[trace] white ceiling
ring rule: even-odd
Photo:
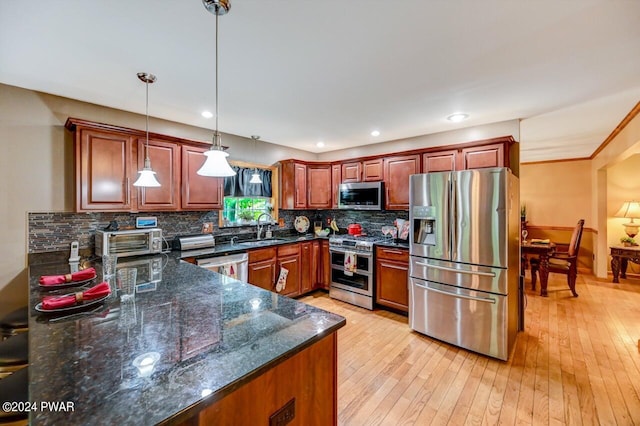
[[[220,131],[247,137],[258,133],[262,140],[315,152],[321,152],[507,120],[521,118],[521,161],[589,157],[640,99],[640,0],[385,0],[234,0],[229,15],[220,17],[219,60]],[[135,76],[140,70],[156,74],[159,80],[150,87],[150,116],[213,129],[215,120],[201,118],[201,110],[214,108],[214,50],[215,16],[206,11],[200,0],[67,0],[32,2],[0,1],[0,82],[12,85],[144,114],[144,85]],[[452,124],[444,118],[457,110],[471,115],[464,123]],[[369,136],[372,129],[380,129],[380,137]],[[317,141],[325,141],[325,148],[316,148]]]

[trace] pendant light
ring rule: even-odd
[[[258,174],[257,167],[256,167],[249,182],[249,183],[254,184],[262,184],[262,180],[259,173]],[[252,135],[251,138],[253,139],[254,143],[254,153],[255,151],[256,143],[260,136],[256,135]]]
[[[218,17],[227,13],[230,8],[230,0],[202,0],[205,8],[216,16],[215,54],[215,131],[213,135],[212,147],[203,154],[207,157],[202,167],[197,171],[197,175],[217,177],[221,177],[232,176],[236,174],[230,166],[227,161],[228,154],[223,149],[221,142],[221,136],[218,127],[218,26]]]
[[[148,104],[148,89],[149,83],[153,83],[157,80],[154,75],[142,72],[141,72],[136,75],[141,81],[145,83],[146,89],[146,134],[145,153],[144,168],[138,172],[139,176],[133,185],[137,187],[160,187],[161,185],[155,177],[156,173],[152,170],[151,165],[148,148],[149,142],[149,134],[148,125],[149,121]]]

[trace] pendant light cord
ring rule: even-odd
[[[146,93],[146,135],[145,156],[145,167],[147,167],[147,162],[150,161],[148,152],[149,136],[149,122],[148,103],[149,105],[148,98],[148,89],[149,79],[147,78],[145,79]]]
[[[215,124],[216,128],[214,138],[214,143],[218,149],[221,149],[220,140],[218,129],[218,38],[219,22],[218,24],[219,13],[215,13],[216,21],[215,46],[215,117],[216,119]]]

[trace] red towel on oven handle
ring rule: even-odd
[[[111,291],[109,284],[107,282],[103,282],[83,292],[61,296],[48,296],[43,298],[41,306],[43,310],[50,310],[64,308],[76,305],[82,301],[95,300],[109,295]]]
[[[71,274],[46,276],[41,276],[39,280],[40,285],[46,286],[47,285],[57,285],[77,281],[81,281],[85,280],[90,279],[96,276],[96,272],[95,268],[91,267],[86,269],[75,272]]]

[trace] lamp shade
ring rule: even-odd
[[[205,152],[204,154],[207,158],[202,166],[197,172],[198,175],[214,177],[222,177],[233,176],[237,173],[231,168],[226,159],[229,155],[225,152],[214,148]]]
[[[632,220],[635,218],[640,218],[640,203],[635,201],[625,201],[619,211],[613,216],[618,217],[631,218]]]
[[[635,223],[633,218],[640,218],[640,203],[633,201],[625,201],[619,211],[613,216],[617,217],[630,218],[630,222],[623,224],[625,229],[625,233],[631,238],[635,237],[639,233],[640,223]]]

